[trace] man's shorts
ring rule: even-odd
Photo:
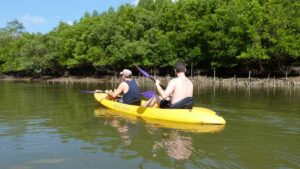
[[[171,102],[167,100],[161,100],[160,104],[160,108],[164,108],[177,109],[192,109],[193,105],[193,101],[194,102],[192,97],[187,97],[173,104],[171,104]]]

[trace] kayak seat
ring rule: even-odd
[[[194,101],[195,100],[191,97],[187,97],[183,99],[173,104],[172,105],[169,101],[165,100],[162,100],[160,104],[160,108],[164,108],[177,109],[192,109]]]

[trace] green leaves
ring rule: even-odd
[[[114,69],[121,69],[125,67],[132,67],[136,64],[152,68],[158,68],[172,67],[177,59],[183,59],[189,64],[193,63],[195,68],[200,66],[204,69],[223,68],[227,69],[243,67],[258,69],[257,64],[262,71],[264,65],[272,70],[280,64],[280,69],[298,61],[300,57],[300,44],[299,19],[300,3],[295,0],[288,1],[284,0],[270,0],[266,1],[256,0],[229,0],[225,1],[215,0],[181,0],[177,1],[167,0],[140,0],[136,7],[129,4],[123,5],[116,10],[112,8],[102,13],[95,11],[91,14],[86,12],[79,21],[74,21],[72,25],[62,22],[58,23],[57,27],[45,35],[25,33],[22,23],[16,20],[9,22],[5,28],[0,29],[0,72],[23,72],[41,75],[47,70],[54,72],[62,72],[69,69],[83,70],[87,68],[108,67]]]

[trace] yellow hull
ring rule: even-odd
[[[168,121],[185,123],[202,124],[225,124],[226,122],[223,117],[222,117],[218,115],[213,111],[205,108],[195,107],[192,109],[164,109],[149,107],[145,107],[130,105],[125,104],[110,100],[106,99],[105,100],[106,94],[102,93],[95,93],[94,95],[95,99],[107,108],[131,115],[136,116],[152,119]]]
[[[204,125],[193,123],[185,123],[168,121],[152,119],[137,117],[139,116],[130,115],[121,112],[108,109],[99,108],[101,109],[95,109],[94,113],[96,117],[104,116],[105,117],[112,118],[118,116],[124,118],[128,120],[132,123],[136,123],[136,122],[141,120],[145,122],[146,124],[150,124],[152,128],[153,127],[158,127],[169,128],[186,131],[192,132],[203,133],[214,133],[219,132],[225,128],[225,125]]]

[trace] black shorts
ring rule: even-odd
[[[185,98],[173,104],[169,103],[171,102],[167,100],[161,100],[160,104],[160,108],[164,108],[177,109],[192,109],[193,105],[193,99],[192,97],[188,97],[186,98]]]

